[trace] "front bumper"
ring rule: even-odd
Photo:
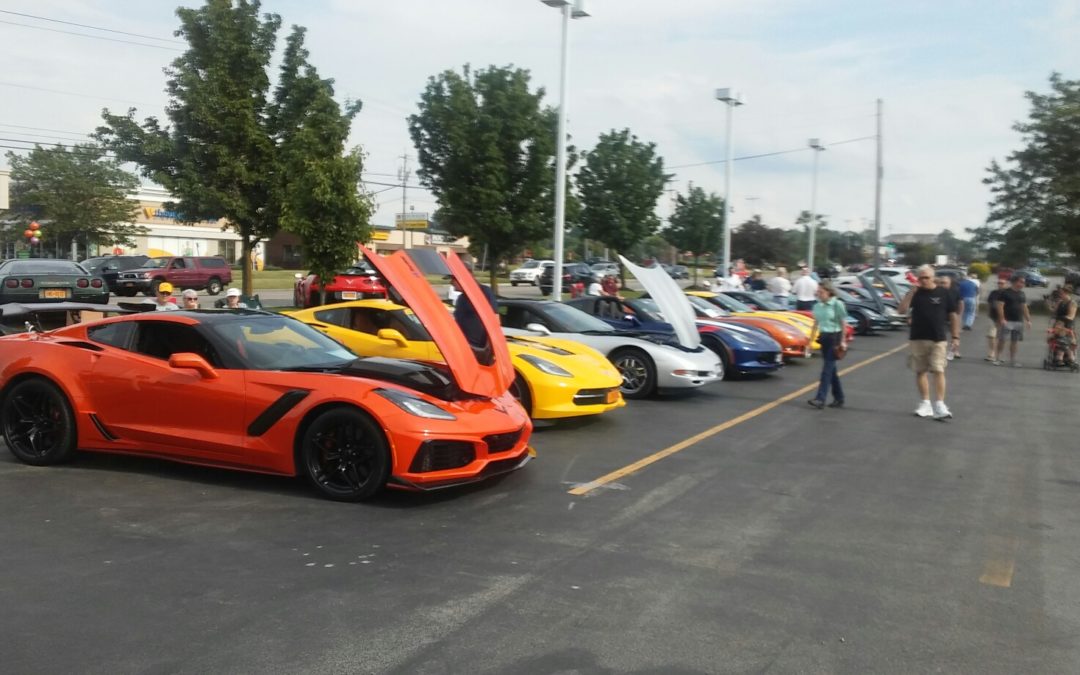
[[[782,354],[777,352],[749,352],[741,351],[734,353],[735,363],[732,364],[732,368],[742,374],[763,373],[774,372],[783,366]]]
[[[702,347],[700,352],[680,352],[673,350],[669,353],[664,352],[663,357],[654,356],[658,380],[658,387],[662,389],[696,388],[711,383],[720,381],[723,375],[719,357],[709,349]]]

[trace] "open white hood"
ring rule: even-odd
[[[693,349],[700,345],[700,336],[695,323],[695,312],[684,292],[662,267],[646,268],[634,264],[620,255],[621,262],[638,280],[656,303],[667,322],[671,324],[680,343],[685,347]]]

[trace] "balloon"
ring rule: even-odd
[[[39,238],[43,238],[44,234],[43,230],[40,230],[40,229],[33,232],[32,236]]]
[[[31,244],[36,244],[40,243],[40,239],[37,237],[33,237],[29,240]]]
[[[30,223],[29,228],[30,229],[35,231],[40,229],[40,224],[35,221],[34,221]]]
[[[35,231],[28,229],[23,233],[25,237],[29,238],[34,236],[34,232]]]

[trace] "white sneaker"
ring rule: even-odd
[[[929,400],[923,400],[914,412],[914,415],[924,418],[934,416],[934,410]]]
[[[933,415],[935,419],[942,420],[952,418],[952,414],[944,402],[945,401],[936,401],[933,405]]]

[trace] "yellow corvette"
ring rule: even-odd
[[[808,337],[813,337],[810,346],[813,351],[820,351],[820,345],[816,335],[811,336],[814,320],[809,317],[795,312],[773,311],[755,311],[733,299],[715,292],[707,291],[686,291],[686,295],[703,299],[720,309],[728,312],[733,316],[738,317],[742,316],[764,318],[776,320],[797,328]]]
[[[612,364],[598,352],[582,344],[544,336],[506,337],[516,374],[513,392],[534,419],[560,418],[598,414],[625,405],[619,390],[623,378]],[[418,319],[407,307],[383,299],[367,299],[284,313],[308,324],[344,344],[360,355],[411,359],[423,361],[443,361],[440,352]]]

